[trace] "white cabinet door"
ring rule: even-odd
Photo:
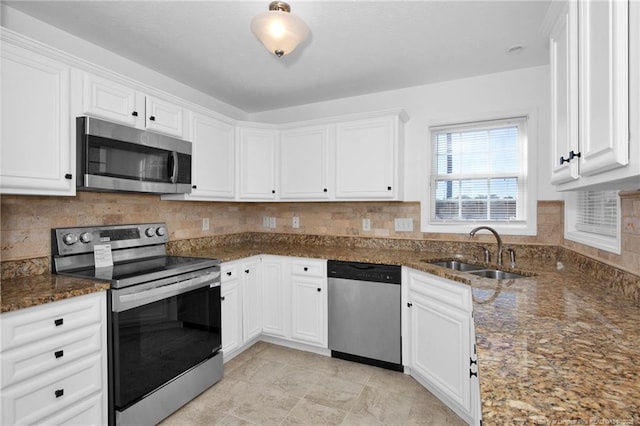
[[[411,356],[413,369],[466,410],[471,411],[470,398],[469,359],[469,317],[467,313],[433,301],[421,295],[415,294],[411,297],[412,322],[411,326],[412,352]]]
[[[147,129],[171,135],[180,138],[184,138],[185,134],[184,129],[185,112],[183,108],[167,101],[156,97],[147,95],[145,99],[146,105],[146,118],[145,125]]]
[[[292,266],[291,286],[292,290],[292,329],[291,334],[292,340],[327,348],[327,293],[326,262],[315,260],[307,260],[303,261],[293,261]]]
[[[71,143],[69,102],[70,94],[69,87],[70,67],[44,56],[3,41],[1,52],[1,94],[0,168],[2,193],[38,195],[75,195],[75,144]]]
[[[235,155],[234,126],[200,114],[193,114],[191,122],[191,128],[193,148],[192,155],[194,160],[192,174],[192,180],[194,187],[191,194],[191,198],[220,199],[233,199],[235,195]]]
[[[367,119],[336,124],[336,199],[391,199],[395,198],[398,154],[397,149],[397,120],[395,117]]]
[[[262,330],[262,295],[261,262],[260,258],[251,258],[242,263],[241,273],[242,289],[243,344],[261,334]]]
[[[277,131],[268,129],[240,127],[238,130],[239,136],[240,199],[255,199],[274,200],[277,196],[276,179]]]
[[[242,309],[241,286],[238,274],[238,264],[223,264],[221,268],[222,273],[221,284],[221,306],[222,350],[225,357],[237,349],[242,345]]]
[[[137,99],[136,92],[133,88],[84,72],[82,76],[82,113],[91,116],[96,117],[134,127],[138,126],[138,123],[144,123],[144,105],[137,105]]]
[[[329,199],[329,166],[328,155],[330,131],[330,126],[312,126],[283,130],[280,135],[280,174],[281,184],[280,199]]]
[[[577,3],[568,1],[550,35],[551,98],[551,116],[552,174],[551,183],[560,184],[578,179],[578,161],[568,161],[569,152],[579,152],[578,135],[578,46]]]
[[[290,271],[288,258],[276,256],[262,256],[262,330],[264,334],[280,337],[288,337],[290,333],[290,308],[291,304],[290,289]]]
[[[472,353],[471,332],[473,326],[471,292],[470,288],[461,284],[425,273],[409,270],[408,275],[408,308],[410,319],[410,363],[411,373],[432,392],[461,416],[469,421],[475,419],[476,415],[472,401],[471,359],[475,357]]]
[[[608,0],[606,1],[582,1],[578,2],[579,38],[579,62],[580,102],[579,113],[581,154],[580,159],[580,175],[587,176],[624,166],[628,163],[629,139],[628,110],[629,105],[628,74],[628,45],[629,41],[628,20],[629,1]]]

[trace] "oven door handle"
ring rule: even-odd
[[[114,291],[112,311],[116,312],[120,312],[135,308],[143,305],[205,287],[215,288],[220,286],[220,271],[211,272],[201,276],[144,290],[139,292],[126,294],[118,294]]]

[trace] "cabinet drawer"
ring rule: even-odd
[[[94,425],[98,426],[107,424],[106,407],[103,394],[99,393],[92,396],[59,412],[57,412],[52,416],[40,420],[38,423],[48,425],[84,425],[82,426]]]
[[[39,423],[43,418],[61,410],[65,409],[94,394],[102,392],[103,385],[102,381],[101,354],[96,354],[70,365],[55,369],[51,372],[2,389],[2,415],[1,424],[12,425]]]
[[[90,324],[99,323],[102,318],[102,312],[107,308],[100,293],[77,297],[8,313],[2,315],[1,328],[2,332],[0,352],[22,345],[39,341],[46,338],[57,336],[64,333]]]
[[[48,372],[55,368],[76,362],[86,356],[101,351],[103,345],[102,338],[102,324],[92,324],[92,325],[74,330],[70,332],[3,352],[0,356],[2,377],[1,384],[3,388],[34,376]]]
[[[326,262],[322,261],[315,261],[311,260],[307,261],[301,259],[299,260],[293,260],[291,268],[291,273],[294,275],[299,275],[313,277],[319,277],[321,278],[326,276]]]
[[[223,283],[227,281],[233,280],[238,278],[238,270],[239,266],[236,264],[222,264],[221,267],[221,282]]]

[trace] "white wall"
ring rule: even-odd
[[[225,103],[155,71],[82,39],[72,35],[46,23],[9,7],[4,4],[0,4],[1,25],[4,27],[60,50],[145,84],[238,120],[247,120],[247,113],[231,105]]]
[[[428,143],[428,129],[430,125],[460,122],[485,118],[493,118],[497,115],[520,113],[524,111],[537,111],[537,140],[532,141],[537,148],[539,166],[534,168],[533,173],[537,173],[537,200],[558,200],[562,197],[549,182],[551,163],[549,138],[550,130],[550,91],[549,66],[543,66],[512,71],[365,95],[252,114],[249,120],[277,123],[281,123],[371,111],[399,108],[405,109],[410,118],[405,127],[405,195],[407,200],[418,201],[424,186],[421,181],[424,167],[427,161],[425,148]]]

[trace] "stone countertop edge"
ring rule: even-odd
[[[558,271],[555,259],[519,258],[514,272],[536,275],[512,280],[495,280],[478,277],[429,264],[429,261],[452,259],[443,253],[405,250],[327,247],[299,244],[238,244],[175,252],[171,254],[219,258],[223,263],[263,254],[401,265],[466,284],[472,287],[474,316],[484,425],[533,424],[640,424],[640,322],[640,304],[586,271],[583,266],[566,265]],[[3,313],[66,298],[108,289],[108,283],[45,274],[36,276],[3,280],[1,292]]]

